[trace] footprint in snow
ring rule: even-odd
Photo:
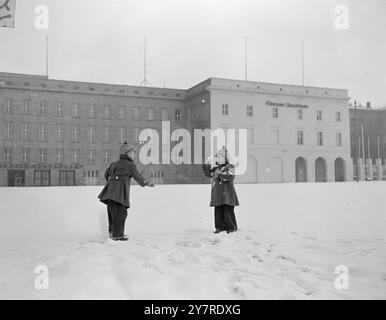
[[[275,258],[279,259],[294,263],[295,264],[296,264],[296,260],[293,258],[288,257],[283,255],[279,255]]]
[[[176,241],[175,243],[179,246],[187,248],[198,248],[203,246],[201,244],[197,242],[185,241]]]
[[[258,257],[260,256],[256,254],[251,257],[259,262],[263,262],[263,261],[261,257]]]

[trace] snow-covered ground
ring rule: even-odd
[[[0,188],[0,299],[231,299],[332,299],[363,298],[386,299],[386,183],[382,182],[344,183],[272,184],[236,185],[241,205],[235,209],[240,230],[233,234],[213,234],[213,209],[209,207],[210,185],[161,185],[154,188],[132,187],[132,204],[126,224],[126,231],[130,237],[129,242],[114,242],[106,239],[106,207],[96,199],[101,187]],[[337,290],[333,284],[337,276],[334,272],[337,265],[346,265],[349,271],[349,289]],[[34,285],[36,277],[35,268],[40,265],[47,266],[49,273],[49,290],[37,290]]]

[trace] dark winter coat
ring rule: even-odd
[[[101,202],[107,204],[108,200],[112,200],[123,205],[128,208],[130,207],[130,184],[132,176],[143,188],[150,183],[138,172],[136,164],[127,156],[120,156],[120,160],[112,163],[106,171],[104,176],[107,182],[100,194],[98,196]]]
[[[235,176],[234,173],[234,166],[231,164],[227,164],[218,166],[211,168],[211,164],[204,164],[202,167],[205,176],[212,178],[212,182],[211,197],[210,206],[214,207],[226,204],[230,206],[238,206],[239,204],[238,198],[235,190],[233,181]]]

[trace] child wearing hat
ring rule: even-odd
[[[239,205],[238,197],[235,190],[233,181],[235,176],[234,167],[231,163],[230,165],[226,147],[223,147],[215,156],[214,166],[211,165],[209,159],[202,167],[205,176],[212,178],[211,199],[210,206],[215,208],[214,212],[215,218],[215,233],[219,233],[223,231],[230,233],[237,230],[237,224],[234,212],[234,207]]]
[[[150,181],[146,179],[139,173],[136,165],[137,157],[137,152],[136,147],[125,142],[120,148],[120,153],[119,160],[111,164],[107,169],[104,176],[107,182],[100,194],[98,196],[101,202],[105,203],[107,205],[109,229],[109,235],[112,240],[119,241],[127,241],[128,237],[124,233],[125,222],[127,217],[127,210],[130,206],[130,186],[131,178],[134,178],[140,186],[144,187],[145,186],[154,187],[154,184]]]

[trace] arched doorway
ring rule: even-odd
[[[325,182],[327,181],[326,162],[324,158],[319,157],[319,158],[316,159],[315,164],[315,181],[318,182]]]
[[[268,181],[272,183],[279,183],[283,182],[283,166],[281,158],[277,157],[273,157],[270,162],[268,168],[267,166]]]
[[[257,172],[258,174],[257,167],[257,160],[252,156],[248,156],[247,161],[247,169],[245,173],[239,176],[237,176],[236,181],[238,183],[256,183],[257,181]]]
[[[306,160],[302,157],[298,157],[296,160],[295,164],[296,176],[296,182],[307,182],[307,167]]]
[[[342,158],[338,158],[334,161],[335,175],[335,181],[337,182],[341,182],[346,180],[345,177],[345,164],[343,159]]]

